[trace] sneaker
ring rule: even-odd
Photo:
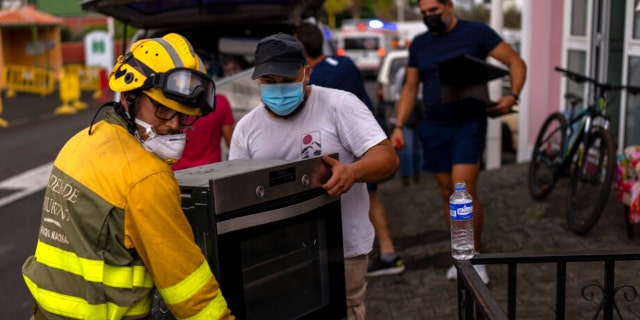
[[[457,270],[453,264],[447,271],[446,275],[446,279],[449,280],[457,280]]]
[[[478,274],[485,285],[487,285],[490,281],[489,277],[486,271],[486,266],[484,265],[473,265],[473,266]],[[457,269],[452,265],[447,271],[446,275],[446,279],[451,280],[457,280]]]
[[[476,270],[476,271],[485,285],[487,285],[488,284],[490,280],[486,270],[486,265],[474,265],[474,267]]]
[[[378,257],[372,264],[368,267],[366,276],[372,277],[386,275],[390,275],[399,274],[405,271],[405,267],[403,262],[401,258],[397,257],[391,262],[386,262]]]

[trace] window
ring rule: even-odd
[[[587,26],[587,0],[572,0],[572,9],[571,26],[571,30],[570,35],[583,36],[587,34],[586,30]]]
[[[391,64],[390,69],[389,76],[390,80],[389,82],[393,84],[395,79],[395,76],[398,71],[402,66],[406,66],[408,62],[408,58],[401,58],[399,59],[394,59]]]
[[[640,97],[636,95],[627,94],[626,107],[625,127],[626,125],[625,134],[624,145],[640,145],[640,128],[637,127],[640,122]],[[636,56],[630,56],[628,63],[628,84],[634,86],[640,86],[640,57]],[[637,12],[636,14],[636,22],[637,20]]]
[[[634,4],[634,8],[635,10],[633,14],[633,38],[636,39],[640,38],[640,11],[638,11],[638,7],[640,4],[640,0],[635,0]]]
[[[577,73],[581,74],[586,75],[586,52],[578,50],[568,50],[568,69]],[[579,84],[571,80],[567,80],[567,87],[566,92],[571,93],[584,98],[585,90],[585,84],[583,83]]]
[[[380,46],[380,42],[378,38],[374,37],[350,37],[344,39],[344,50],[377,50]]]

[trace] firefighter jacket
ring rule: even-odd
[[[149,317],[152,304],[154,287],[158,289],[166,304],[177,318],[202,319],[233,319],[216,281],[200,249],[194,242],[192,230],[181,208],[180,189],[170,166],[148,151],[127,131],[125,121],[112,111],[108,111],[105,119],[94,125],[89,136],[88,128],[78,133],[67,142],[56,158],[46,189],[38,240],[35,254],[27,259],[22,269],[25,282],[43,314],[50,319],[136,319]]]

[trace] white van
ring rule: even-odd
[[[376,72],[380,64],[381,60],[386,54],[387,50],[385,44],[385,40],[384,35],[378,32],[368,31],[363,31],[359,32],[341,32],[336,36],[337,44],[337,54],[343,56],[347,56],[352,59],[358,68],[365,73]]]
[[[371,22],[379,22],[379,20],[371,20],[367,23],[356,23],[343,26],[335,35],[335,39],[338,55],[347,56],[352,59],[358,68],[367,76],[375,76],[383,58],[392,48],[393,40],[397,41],[398,35],[397,31],[395,27],[385,28],[382,22],[378,23],[379,26]]]

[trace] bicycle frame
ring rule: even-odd
[[[567,138],[563,147],[562,154],[563,154],[562,161],[560,165],[560,172],[566,171],[572,163],[581,146],[581,142],[587,138],[592,128],[597,127],[601,127],[608,131],[609,123],[609,116],[605,113],[606,105],[606,90],[600,85],[596,83],[595,87],[598,100],[597,108],[594,104],[589,105],[577,115],[573,115],[574,107],[570,106],[569,117],[567,120]],[[576,131],[574,128],[577,123],[581,123]],[[601,122],[595,120],[602,118]]]

